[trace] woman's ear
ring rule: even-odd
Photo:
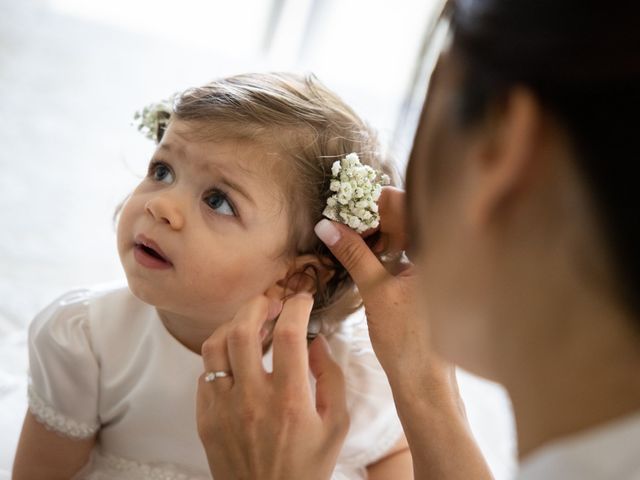
[[[518,88],[510,93],[504,106],[489,127],[489,131],[482,135],[485,139],[475,151],[478,166],[473,183],[474,187],[471,216],[476,222],[485,223],[497,212],[514,193],[520,191],[530,183],[534,167],[539,159],[541,125],[543,121],[543,113],[537,101],[529,91]]]
[[[304,254],[296,257],[293,261],[284,278],[278,281],[275,289],[270,289],[272,295],[276,289],[282,299],[299,292],[307,292],[314,295],[330,281],[336,271],[328,266],[317,255],[311,254]]]

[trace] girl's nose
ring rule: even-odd
[[[185,220],[184,216],[176,202],[164,195],[156,195],[145,204],[145,211],[153,217],[157,221],[166,223],[174,230],[179,230],[183,228]]]

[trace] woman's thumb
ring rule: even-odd
[[[388,275],[384,267],[362,238],[354,231],[346,226],[324,219],[315,225],[315,233],[331,251],[349,273],[363,295],[367,286],[375,283]]]

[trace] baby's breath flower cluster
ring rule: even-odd
[[[153,140],[157,143],[161,140],[162,135],[167,127],[173,108],[173,97],[156,103],[152,103],[146,106],[142,110],[135,112],[133,117],[138,130],[142,132],[148,139]]]
[[[370,229],[376,229],[379,225],[379,216],[377,202],[381,194],[382,186],[390,183],[389,177],[367,165],[363,165],[356,153],[350,153],[344,159],[333,162],[332,169],[333,178],[330,184],[330,189],[333,193],[327,200],[327,205],[323,212],[324,216],[332,220],[345,224],[360,233]]]

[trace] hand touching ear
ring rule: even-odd
[[[247,479],[273,480],[298,479],[325,480],[330,478],[349,426],[344,379],[341,369],[334,360],[324,337],[318,336],[307,350],[307,326],[313,302],[311,295],[302,293],[291,297],[282,305],[260,295],[240,310],[232,322],[221,327],[203,344],[202,353],[205,372],[225,371],[231,374],[207,383],[203,373],[198,384],[197,415],[198,431],[207,455],[212,474],[216,480]],[[269,374],[262,367],[262,346],[260,331],[265,321],[278,315],[281,306],[281,312],[273,334],[273,373]],[[309,381],[309,369],[316,378],[316,397],[312,399]]]
[[[296,257],[288,271],[285,278],[281,279],[278,283],[280,298],[283,299],[295,294],[306,292],[314,296],[320,286],[325,285],[334,276],[334,271],[325,265],[317,255],[311,254],[304,254]]]

